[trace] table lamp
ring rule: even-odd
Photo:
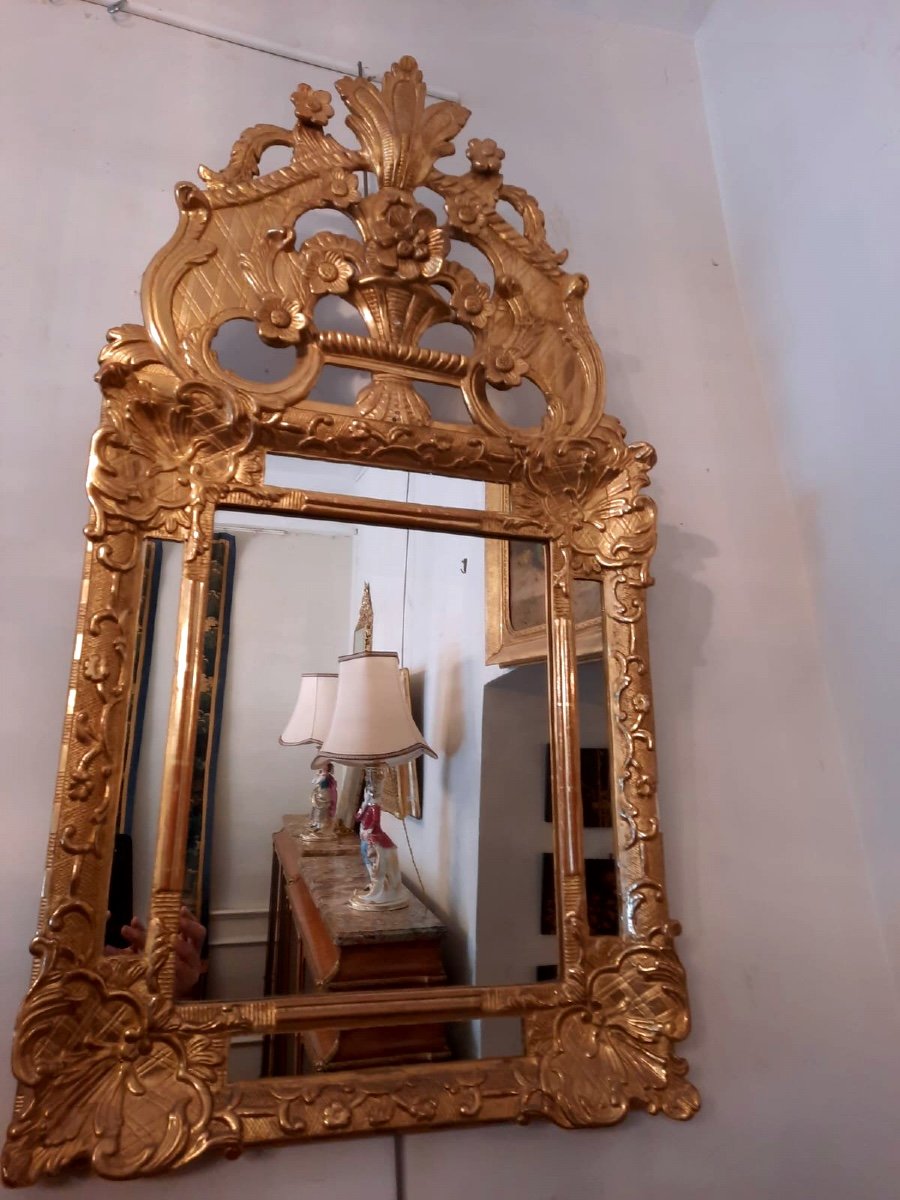
[[[397,653],[368,651],[340,657],[334,713],[315,765],[326,760],[364,767],[365,773],[364,798],[357,816],[360,822],[360,848],[370,885],[352,897],[350,905],[361,910],[403,908],[409,903],[408,894],[402,885],[396,845],[381,827],[381,791],[388,769],[407,763],[424,753],[437,758],[413,720],[402,686]]]
[[[295,707],[279,740],[283,746],[313,745],[320,747],[331,722],[337,692],[338,674],[303,673]],[[314,762],[315,773],[311,795],[311,809],[306,833],[302,835],[302,841],[327,842],[335,837],[335,813],[337,801],[337,787],[330,761],[318,758]]]

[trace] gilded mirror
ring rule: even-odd
[[[31,986],[16,1025],[13,1065],[20,1089],[3,1156],[4,1180],[17,1186],[85,1164],[102,1177],[133,1178],[266,1143],[543,1118],[565,1127],[610,1126],[634,1108],[686,1120],[700,1104],[675,1045],[689,1032],[687,993],[666,898],[659,819],[645,600],[657,521],[646,488],[655,453],[604,412],[603,364],[582,312],[586,283],[547,242],[537,200],[502,176],[504,153],[491,139],[470,139],[458,174],[439,168],[470,114],[454,101],[429,102],[417,63],[404,56],[380,82],[348,77],[337,83],[358,148],[331,136],[332,97],[302,84],[293,95],[295,125],[247,128],[224,167],[177,186],[178,228],[143,276],[143,325],[112,329],[100,356],[101,418],[89,455],[85,568]],[[361,802],[351,760],[329,772],[329,736],[278,743],[304,678],[344,678],[381,657],[408,682],[353,711],[411,722],[438,757],[400,763],[410,786],[391,800],[370,760]],[[390,905],[366,907],[364,892],[391,876]],[[260,157],[272,145],[289,149],[288,164],[264,171]]]

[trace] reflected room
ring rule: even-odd
[[[228,1001],[390,988],[525,984],[556,979],[557,959],[543,545],[244,510],[217,512],[200,666],[201,684],[185,855],[182,933],[177,949],[176,999]],[[131,767],[123,794],[110,906],[110,947],[120,925],[149,912],[183,548],[175,543],[150,542],[147,551],[144,619],[131,733]],[[242,1078],[522,1053],[520,1022],[507,1019],[235,1037],[229,1073]],[[582,780],[589,909],[608,914],[591,932],[617,933],[604,674],[599,638],[600,585],[577,583]],[[274,486],[468,510],[485,508],[485,485],[471,481],[270,457],[265,481]]]

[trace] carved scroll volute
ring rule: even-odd
[[[469,110],[452,101],[441,101],[427,106],[426,84],[414,58],[404,55],[385,76],[381,92],[367,79],[350,77],[339,79],[335,86],[349,109],[347,125],[358,138],[369,163],[381,185],[409,191],[424,183],[437,158],[454,154],[453,140],[471,115]]]

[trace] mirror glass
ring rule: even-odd
[[[485,665],[486,540],[462,535],[305,519],[279,514],[219,511],[215,524],[215,545],[204,634],[200,712],[186,858],[184,933],[175,991],[179,999],[243,1000],[269,995],[411,986],[527,984],[556,977],[547,667],[544,661],[507,669]],[[295,744],[313,729],[292,729],[304,677],[337,673],[340,657],[367,650],[396,653],[404,708],[435,753],[388,771],[378,783],[378,815],[373,824],[363,766],[333,762],[331,771],[316,769],[317,743]],[[230,1067],[232,1078],[522,1053],[519,1021],[496,1019],[462,1025],[420,1025],[234,1039]],[[579,680],[588,885],[595,907],[611,895],[613,922],[596,932],[616,932],[603,662],[581,662]],[[313,491],[467,508],[484,508],[482,483],[340,464],[270,458],[266,482]],[[173,657],[156,650],[153,697],[162,718],[145,724],[139,757],[148,764],[141,839],[133,844],[134,905],[138,918],[148,911],[159,787],[164,738]],[[511,607],[530,628],[545,621],[543,548],[537,543],[502,543],[513,563]],[[158,596],[172,596],[170,648],[181,568],[180,546],[164,554]],[[353,900],[386,878],[400,889],[398,905],[354,905]]]

